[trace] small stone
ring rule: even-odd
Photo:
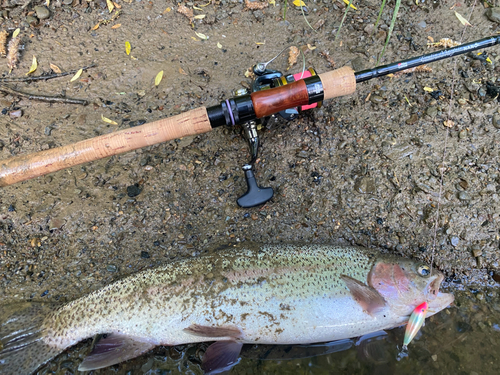
[[[461,129],[463,130],[460,130],[459,134],[457,135],[459,135],[459,139],[465,139],[467,136],[467,130],[465,129]]]
[[[470,200],[470,196],[464,191],[460,191],[462,192],[459,192],[458,197],[459,200],[464,201]]]
[[[66,5],[71,5],[73,2],[73,0],[63,0],[63,4]]]
[[[106,268],[106,270],[109,272],[116,272],[118,269],[119,268],[115,265],[110,264],[110,266],[109,264]]]
[[[374,30],[374,24],[369,24],[364,28],[364,32],[368,34],[372,34]]]
[[[494,7],[492,8],[488,8],[485,13],[485,14],[487,17],[489,19],[494,22],[500,23],[500,7]]]
[[[377,95],[372,95],[371,97],[370,95],[370,100],[372,103],[379,104],[383,102],[384,100],[381,96]]]
[[[356,71],[360,71],[364,70],[366,66],[365,61],[362,57],[357,57],[351,61],[351,65],[355,72]]]
[[[138,184],[134,184],[127,187],[127,195],[130,197],[134,197],[140,194],[142,190],[141,189]]]
[[[46,19],[50,17],[50,12],[48,8],[44,6],[35,6],[34,9],[38,18],[38,19],[42,20]]]
[[[436,107],[432,106],[433,107],[428,107],[426,111],[426,114],[431,117],[435,117],[437,115],[438,109]]]
[[[411,115],[410,118],[405,121],[407,125],[411,125],[416,123],[418,120],[418,115],[415,113]]]
[[[426,28],[427,27],[427,23],[423,20],[424,21],[420,21],[417,25],[422,28]]]
[[[472,247],[472,253],[475,258],[476,258],[482,255],[482,251],[480,247],[476,245]]]
[[[356,191],[362,194],[374,194],[376,191],[376,185],[374,179],[369,177],[363,177],[358,179],[357,179],[354,186],[355,191]]]
[[[437,361],[437,355],[435,354],[431,356],[431,357],[433,361]]]
[[[146,251],[141,251],[141,258],[146,259],[150,258],[150,254]]]
[[[459,238],[455,236],[454,235],[451,239],[451,245],[455,247],[457,247],[459,242]]]
[[[28,24],[33,26],[38,24],[39,20],[34,16],[33,15],[29,15],[26,17],[26,21]]]
[[[493,114],[492,123],[495,128],[500,129],[500,114],[498,113]]]
[[[9,117],[12,119],[20,118],[21,117],[23,113],[21,109],[17,109],[19,110],[10,111],[9,113]]]

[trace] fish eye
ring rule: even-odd
[[[428,265],[422,264],[418,266],[417,271],[420,276],[425,277],[429,277],[430,275],[430,268]]]

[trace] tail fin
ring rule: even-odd
[[[61,350],[51,347],[43,341],[44,330],[42,324],[45,317],[54,309],[54,305],[39,303],[29,303],[25,303],[0,306],[0,374],[10,375],[12,374],[25,375],[33,373],[37,368],[57,355]]]

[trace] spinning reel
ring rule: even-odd
[[[257,206],[265,203],[273,197],[275,191],[270,187],[262,187],[258,185],[254,173],[255,163],[257,159],[260,142],[257,130],[258,125],[265,125],[270,118],[274,118],[276,114],[262,119],[244,122],[242,125],[245,137],[249,145],[251,158],[249,162],[242,167],[244,172],[247,185],[247,192],[237,199],[237,202],[240,207],[247,208]],[[259,63],[253,66],[252,70],[255,76],[251,86],[251,92],[261,91],[287,85],[301,79],[317,75],[312,67],[300,73],[285,75],[281,72],[277,70],[268,69],[267,66],[281,54],[284,50],[271,60],[265,63]],[[319,102],[308,105],[286,109],[278,112],[277,114],[286,121],[295,120],[301,111],[320,107],[323,102]],[[236,97],[249,94],[248,89],[240,89],[235,93]]]

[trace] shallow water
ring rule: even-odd
[[[496,289],[484,289],[480,291],[468,288],[467,290],[455,290],[456,301],[453,306],[426,320],[426,324],[413,342],[409,345],[408,356],[398,360],[404,333],[404,327],[359,338],[323,344],[296,346],[245,345],[242,351],[240,363],[231,369],[228,374],[378,374],[452,374],[465,375],[498,374],[500,370],[499,358],[500,346],[500,297]],[[203,374],[199,364],[207,343],[174,347],[159,347],[141,357],[91,373],[99,374]],[[77,373],[76,368],[90,348],[92,342],[88,340],[63,354],[40,370],[41,374],[62,374]]]

